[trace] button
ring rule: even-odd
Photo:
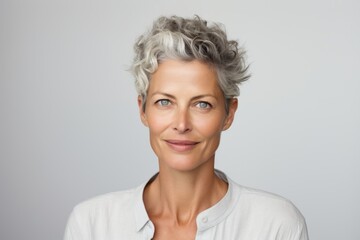
[[[207,217],[203,217],[202,220],[203,223],[207,223],[208,222],[208,218]]]

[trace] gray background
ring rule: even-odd
[[[73,206],[81,201],[98,194],[134,187],[148,179],[157,169],[156,159],[148,144],[147,129],[140,124],[132,76],[126,71],[132,59],[132,46],[137,36],[150,26],[153,20],[160,15],[176,14],[186,16],[198,14],[205,19],[225,23],[230,38],[238,39],[247,48],[253,78],[242,86],[237,117],[233,127],[223,135],[223,140],[217,156],[217,166],[240,184],[274,192],[292,200],[306,217],[311,239],[352,240],[360,239],[360,179],[359,175],[360,109],[360,75],[359,71],[360,55],[360,2],[352,0],[285,1],[207,1],[181,0],[142,1],[58,0],[0,0],[0,122],[0,240],[18,240],[61,239],[67,218]]]

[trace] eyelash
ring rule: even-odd
[[[170,105],[171,103],[172,102],[168,99],[160,99],[156,101],[155,104],[163,107],[166,106]],[[167,102],[167,104],[163,104],[163,102]]]
[[[212,106],[209,102],[201,101],[199,102],[198,102],[194,105],[197,106],[201,109],[208,109],[212,108]],[[206,104],[206,107],[200,107],[200,105],[203,105],[201,104]]]
[[[193,105],[196,107],[203,110],[210,109],[214,106],[208,102],[204,101],[200,101],[198,102],[197,102]],[[172,102],[168,99],[160,99],[156,101],[155,100],[155,104],[160,106],[162,107],[166,107],[172,104]],[[204,107],[199,106],[204,104],[206,104],[206,106]]]

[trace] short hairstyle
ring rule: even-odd
[[[152,28],[146,33],[140,36],[134,45],[135,55],[131,70],[135,78],[135,83],[138,94],[143,98],[143,109],[144,109],[151,76],[162,62],[169,59],[187,61],[198,60],[215,68],[218,78],[218,83],[223,93],[226,100],[230,99],[239,95],[239,84],[248,79],[250,75],[247,72],[248,66],[245,60],[245,53],[244,49],[240,48],[237,41],[227,39],[225,28],[220,24],[215,23],[208,25],[206,21],[197,16],[188,19],[176,16],[169,17],[159,17],[153,24]],[[226,110],[228,110],[228,101],[226,101]]]

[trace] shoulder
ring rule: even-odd
[[[267,235],[288,236],[297,236],[293,239],[307,239],[307,229],[305,220],[303,216],[296,206],[289,200],[279,195],[261,190],[245,187],[234,183],[234,189],[237,193],[238,202],[235,211],[236,213],[242,221],[246,222],[256,228],[262,229],[267,229]]]
[[[79,240],[100,239],[104,239],[109,234],[118,234],[119,226],[122,226],[122,232],[132,228],[131,226],[135,224],[134,211],[139,198],[137,194],[142,189],[139,187],[134,189],[109,193],[86,200],[75,206],[68,220],[65,232],[64,240]]]
[[[240,198],[239,196],[240,205],[246,206],[247,209],[258,212],[262,212],[264,217],[268,215],[274,217],[276,216],[279,220],[286,220],[303,221],[303,216],[293,203],[289,200],[283,197],[276,194],[252,188],[246,187],[241,186],[236,184],[240,191]]]
[[[94,218],[99,215],[108,214],[114,211],[119,212],[127,212],[131,209],[133,209],[136,197],[136,189],[127,190],[114,192],[113,192],[97,196],[84,201],[76,205],[73,210],[73,214],[74,214],[80,217],[81,216],[89,218]]]

